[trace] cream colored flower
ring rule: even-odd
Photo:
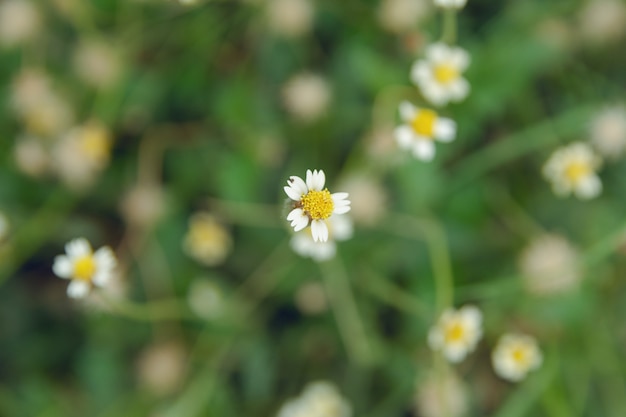
[[[208,279],[198,278],[191,283],[187,296],[187,301],[191,310],[200,317],[207,320],[213,320],[219,318],[225,311],[225,301],[222,291],[217,283]]]
[[[160,220],[165,211],[165,197],[163,189],[157,185],[149,185],[137,185],[128,191],[122,200],[120,206],[120,210],[126,222],[133,225],[141,227],[148,227],[152,226]]]
[[[531,293],[537,295],[547,295],[563,293],[577,288],[582,278],[582,274],[578,262],[580,255],[571,245],[567,239],[557,235],[547,234],[537,238],[522,252],[519,262],[519,266],[522,273],[526,289]]]
[[[166,396],[175,392],[183,385],[185,376],[188,357],[185,347],[178,342],[173,341],[155,343],[147,347],[139,356],[137,362],[137,369],[139,384],[159,396]]]
[[[0,3],[0,46],[11,47],[19,45],[32,39],[41,29],[41,17],[39,11],[31,1],[25,0],[6,0]]]
[[[291,200],[290,209],[287,219],[297,233],[310,225],[312,237],[315,242],[326,242],[329,238],[329,228],[327,222],[333,214],[344,214],[351,210],[347,192],[331,194],[325,187],[325,173],[321,170],[307,170],[306,181],[296,176],[291,176],[288,181],[288,185],[284,187],[284,191]]]
[[[428,342],[431,349],[441,352],[449,361],[454,363],[461,362],[468,354],[474,350],[478,342],[482,336],[482,315],[478,308],[471,306],[464,306],[458,310],[450,309],[446,310],[441,316],[438,321],[431,329],[428,335]]]
[[[400,104],[399,108],[400,116],[403,122],[394,132],[395,138],[400,148],[411,151],[414,156],[418,159],[429,161],[433,159],[435,155],[435,140],[446,143],[454,140],[456,135],[456,124],[452,119],[441,117],[433,110],[418,108],[405,101]]]
[[[623,105],[617,105],[612,107],[608,107],[598,114],[592,119],[590,128],[591,142],[597,151],[604,157],[611,159],[615,159],[621,156],[626,148],[626,107]]]
[[[502,378],[513,382],[517,382],[525,378],[527,373],[540,367],[542,362],[542,355],[535,339],[531,336],[516,334],[505,334],[499,340],[496,347],[492,353],[492,363],[496,374]]]
[[[278,413],[277,417],[352,417],[352,410],[350,404],[342,397],[335,386],[328,382],[321,381],[309,384],[300,396],[285,403]]]
[[[463,8],[466,4],[467,0],[434,0],[435,5],[439,7],[446,8],[451,8],[458,9]]]
[[[290,241],[290,245],[295,252],[304,257],[309,257],[319,262],[333,258],[336,253],[336,242],[346,240],[352,237],[353,231],[353,226],[352,221],[348,215],[334,215],[327,220],[326,224],[328,228],[328,241],[314,241],[312,234],[312,229],[308,228],[294,234]]]
[[[105,287],[112,277],[114,269],[117,263],[114,253],[108,246],[103,247],[93,252],[91,246],[87,240],[83,238],[79,238],[73,240],[66,244],[65,248],[66,254],[55,257],[53,268],[53,272],[61,278],[72,280],[67,289],[68,296],[72,298],[83,298],[88,294],[92,286]]]
[[[46,149],[40,139],[28,135],[17,138],[14,149],[14,160],[19,170],[27,175],[34,177],[41,177],[49,170],[51,162],[50,157]]]
[[[578,27],[583,40],[593,45],[600,45],[621,39],[626,33],[626,4],[620,0],[588,0],[585,6],[580,10]]]
[[[599,195],[602,189],[602,184],[596,172],[600,167],[602,163],[602,159],[594,154],[589,146],[581,142],[577,142],[556,150],[543,167],[543,173],[545,178],[552,183],[553,191],[559,196],[566,196],[572,193],[581,199],[590,199]]]
[[[310,32],[312,26],[315,10],[313,5],[310,0],[267,0],[266,13],[267,24],[270,30],[279,35],[290,38],[294,38],[302,36]]]
[[[430,14],[431,9],[429,0],[382,0],[378,9],[378,21],[384,29],[390,32],[400,34],[416,29],[417,25]]]
[[[100,40],[89,39],[81,42],[76,50],[74,54],[74,68],[78,76],[89,85],[99,88],[109,88],[115,85],[119,81],[122,71],[122,63],[117,50],[110,45]]]
[[[227,229],[221,224],[217,220],[214,216],[207,212],[198,212],[191,216],[189,223],[189,229],[184,239],[183,246],[187,254],[202,264],[209,266],[213,266],[222,263],[231,251],[233,243],[231,236]]]
[[[458,47],[449,46],[443,43],[436,43],[427,47],[425,59],[417,60],[413,65],[411,71],[411,80],[419,88],[426,100],[437,106],[444,106],[450,101],[457,102],[462,100],[469,94],[470,86],[468,82],[462,75],[469,65],[470,57],[466,51]]]
[[[362,173],[355,173],[343,179],[338,185],[340,189],[344,190],[349,194],[352,203],[351,216],[356,223],[360,223],[368,225],[374,225],[384,216],[387,210],[388,195],[385,189],[378,180],[368,174]]]
[[[302,73],[292,77],[284,86],[282,92],[282,96],[285,108],[291,114],[297,119],[304,122],[311,122],[321,117],[325,112],[329,105],[332,94],[330,87],[325,79],[317,75],[309,73]]]
[[[468,399],[467,392],[461,380],[451,371],[444,372],[430,372],[425,380],[420,383],[417,388],[416,403],[416,408],[420,417],[460,417],[465,415],[468,410]]]

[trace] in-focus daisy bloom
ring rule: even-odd
[[[232,249],[232,239],[227,229],[221,224],[217,220],[214,216],[207,212],[199,212],[192,215],[189,221],[189,229],[184,239],[183,246],[188,255],[204,265],[213,266],[223,262]]]
[[[326,242],[329,238],[329,228],[327,222],[333,214],[344,214],[350,211],[350,202],[347,193],[337,193],[331,194],[328,189],[324,188],[325,182],[325,175],[322,170],[306,171],[306,181],[297,176],[291,176],[283,190],[292,201],[291,210],[286,218],[297,233],[310,225],[312,237],[315,242]]]
[[[282,96],[285,108],[295,118],[303,122],[311,122],[321,117],[325,112],[330,102],[332,95],[331,89],[327,81],[319,75],[308,73],[301,73],[290,78],[282,89]]]
[[[536,238],[522,252],[519,261],[519,265],[523,278],[524,285],[529,293],[542,296],[564,293],[578,288],[583,275],[578,262],[579,253],[564,237],[552,234],[546,234]]]
[[[57,256],[54,261],[53,268],[53,272],[61,278],[72,280],[67,289],[68,296],[72,298],[83,298],[88,294],[92,286],[105,287],[112,277],[117,263],[114,253],[107,245],[94,252],[86,239],[82,238],[78,238],[73,240],[66,244],[65,249],[66,254]]]
[[[413,65],[411,71],[411,80],[421,91],[425,99],[437,106],[442,106],[451,101],[456,102],[463,100],[468,94],[471,87],[468,82],[462,75],[469,65],[470,61],[469,54],[461,48],[449,46],[443,43],[436,43],[427,47],[425,59],[417,60]]]
[[[351,218],[347,215],[334,215],[328,219],[327,224],[329,232],[328,240],[324,242],[313,240],[311,229],[306,229],[296,233],[292,237],[290,243],[293,250],[300,255],[305,257],[309,257],[319,262],[333,258],[336,253],[336,241],[342,241],[347,240],[352,237],[353,231],[353,226]]]
[[[399,112],[403,123],[395,129],[394,134],[397,144],[403,149],[411,151],[416,158],[421,160],[428,161],[433,160],[435,153],[435,146],[434,141],[447,142],[454,141],[456,134],[456,123],[449,118],[441,117],[434,111],[429,109],[418,108],[405,101],[399,105]]]
[[[573,193],[580,199],[590,199],[599,195],[602,189],[602,185],[600,180],[596,173],[602,164],[601,158],[595,155],[591,148],[586,144],[578,142],[556,150],[543,167],[543,173],[545,178],[552,183],[553,191],[559,196],[567,196]]]
[[[41,30],[41,17],[38,10],[31,1],[25,0],[8,0],[0,3],[0,46],[11,47],[21,44],[33,38]]]
[[[467,354],[474,350],[478,342],[482,336],[482,315],[478,308],[471,306],[464,306],[458,310],[450,309],[446,310],[441,316],[436,324],[431,329],[428,335],[428,343],[432,350],[439,351],[451,362],[456,363],[460,362],[465,358]]]
[[[352,417],[352,409],[350,405],[341,395],[333,384],[323,381],[318,381],[308,385],[300,396],[285,403],[278,413],[277,417],[306,417],[310,416],[337,417]]]
[[[615,159],[622,155],[626,147],[626,108],[623,104],[618,106],[609,107],[600,112],[592,119],[590,128],[591,142],[595,149],[603,156],[609,159]]]
[[[439,7],[446,8],[452,8],[459,9],[465,6],[467,0],[434,0],[435,5]]]
[[[495,371],[498,376],[509,381],[516,382],[524,379],[527,373],[538,368],[542,362],[542,355],[535,339],[531,336],[516,334],[506,334],[501,337],[498,342],[496,347],[492,353],[492,363]]]
[[[468,399],[467,392],[462,382],[451,370],[441,372],[432,372],[422,381],[418,385],[415,400],[415,405],[419,416],[426,417],[460,417],[466,415],[468,408]]]

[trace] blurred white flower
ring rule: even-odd
[[[184,347],[180,343],[173,341],[168,342],[158,342],[148,347],[142,352],[137,361],[137,369],[139,384],[158,396],[167,396],[177,391],[182,385],[184,381],[186,366],[188,355]]]
[[[496,347],[492,353],[492,363],[496,374],[502,378],[513,382],[517,382],[525,378],[527,373],[540,367],[542,360],[542,355],[535,339],[531,336],[516,334],[505,334],[499,340]]]
[[[529,246],[523,250],[519,260],[519,266],[522,273],[526,289],[531,293],[537,295],[546,295],[563,293],[577,288],[582,278],[578,263],[579,254],[566,239],[559,235],[545,234],[533,240]]]
[[[65,255],[59,255],[54,258],[53,271],[58,277],[71,280],[67,290],[67,295],[72,298],[83,298],[88,294],[92,286],[103,287],[107,286],[113,275],[113,271],[117,264],[117,261],[113,252],[107,245],[93,252],[91,246],[87,240],[83,238],[79,238],[71,241],[65,245]]]
[[[623,37],[626,32],[626,4],[620,0],[588,0],[585,6],[580,10],[579,17],[579,28],[582,39],[594,45],[600,45],[609,42],[615,41]]]
[[[430,1],[426,0],[382,0],[378,8],[378,21],[384,29],[390,32],[400,34],[408,32],[415,29],[423,19],[429,16],[431,10],[430,5]]]
[[[296,293],[295,298],[296,304],[300,311],[306,314],[312,315],[321,313],[327,310],[328,306],[328,301],[324,287],[318,282],[307,282],[299,287]]]
[[[602,164],[602,159],[594,154],[590,147],[586,144],[580,142],[576,142],[565,147],[560,148],[554,152],[546,163],[543,168],[543,174],[546,179],[552,183],[553,191],[559,196],[567,196],[573,193],[580,199],[590,199],[599,195],[602,189],[602,184],[596,172]]]
[[[9,230],[9,221],[5,214],[2,212],[0,212],[0,242],[1,244],[3,240],[4,241],[8,234]]]
[[[322,170],[306,171],[306,182],[298,176],[291,176],[288,181],[288,185],[284,187],[284,191],[291,200],[287,219],[297,233],[310,225],[312,237],[315,242],[327,242],[329,238],[329,229],[328,220],[334,215],[346,214],[350,209],[350,201],[347,193],[343,192],[331,194],[325,186],[325,175]]]
[[[434,110],[419,108],[404,100],[399,107],[399,112],[403,123],[395,129],[394,134],[396,140],[400,148],[411,151],[414,156],[418,159],[429,161],[433,159],[435,155],[435,140],[446,143],[454,140],[456,135],[456,124],[453,120],[439,116]]]
[[[78,190],[83,189],[91,185],[100,173],[109,163],[112,144],[111,134],[107,128],[98,122],[92,121],[80,126],[75,127],[62,136],[54,146],[52,153],[54,164],[54,168],[59,176],[68,187]]]
[[[626,147],[626,107],[623,105],[617,105],[612,107],[608,107],[596,115],[592,120],[590,128],[591,142],[597,151],[604,157],[614,159],[622,155]]]
[[[468,0],[434,0],[435,5],[439,7],[446,8],[452,8],[459,9],[465,6],[467,1]]]
[[[27,114],[32,109],[38,105],[42,98],[52,94],[51,82],[49,76],[41,70],[36,68],[27,68],[22,70],[13,80],[11,86],[11,105],[16,112],[21,115]]]
[[[461,362],[468,354],[474,350],[478,342],[482,336],[482,315],[478,308],[471,306],[465,306],[457,310],[449,309],[443,312],[437,323],[430,329],[428,336],[428,343],[431,348],[436,351],[440,351],[449,361],[454,363]]]
[[[411,69],[411,80],[421,91],[425,99],[437,106],[444,106],[450,101],[457,102],[462,100],[469,94],[470,86],[468,82],[462,75],[469,65],[471,56],[462,48],[449,46],[443,43],[435,43],[427,47],[424,59],[416,60]]]
[[[183,247],[186,253],[197,261],[208,266],[214,266],[223,262],[230,252],[232,248],[233,244],[231,236],[228,230],[221,224],[217,220],[214,216],[207,212],[197,212],[190,217],[188,230],[183,242]]]
[[[17,137],[14,149],[14,160],[19,170],[27,175],[34,177],[41,177],[49,170],[51,161],[47,151],[40,139],[29,135]]]
[[[115,85],[119,81],[122,71],[122,63],[120,59],[118,51],[110,45],[100,40],[89,39],[81,42],[75,51],[74,56],[74,67],[75,71],[80,78],[88,84],[97,88],[109,88]]]
[[[71,126],[74,121],[74,111],[68,101],[60,95],[51,92],[49,95],[42,96],[38,102],[27,112],[22,115],[28,132],[41,137],[54,137],[60,134]]]
[[[311,31],[315,10],[311,0],[268,0],[266,6],[266,17],[268,26],[271,31],[279,35],[290,38],[295,38],[306,34]]]
[[[450,370],[443,372],[430,372],[425,380],[420,383],[417,388],[416,403],[416,408],[420,417],[460,417],[466,414],[468,410],[468,399],[466,390],[461,380]]]
[[[214,282],[208,279],[198,278],[193,281],[189,288],[187,296],[187,301],[191,310],[198,316],[204,319],[209,320],[217,319],[224,313],[225,305],[225,301],[220,287]]]
[[[321,117],[328,108],[332,94],[329,84],[325,79],[317,75],[309,73],[302,73],[292,77],[284,86],[282,90],[282,96],[285,108],[291,114],[297,119],[304,122],[311,122]]]
[[[319,262],[333,258],[336,253],[336,241],[344,241],[352,237],[353,231],[353,226],[351,218],[347,215],[335,215],[327,219],[326,224],[328,228],[328,241],[314,241],[312,234],[312,229],[308,228],[294,234],[290,240],[290,244],[293,250],[300,255],[305,257],[309,257]]]
[[[278,413],[277,417],[352,417],[352,410],[350,404],[343,398],[334,385],[328,382],[320,381],[309,384],[300,396],[285,403]]]
[[[32,39],[41,29],[42,24],[40,12],[30,0],[5,0],[0,5],[0,46],[7,47],[11,47],[19,45]]]
[[[377,179],[364,173],[355,173],[345,178],[338,184],[338,188],[342,189],[350,195],[350,199],[352,203],[351,216],[356,222],[368,225],[373,225],[381,219],[387,210],[388,195]]]
[[[158,222],[165,212],[165,198],[163,190],[159,185],[137,185],[128,191],[122,200],[120,206],[120,210],[124,218],[127,223],[141,227],[149,227]]]

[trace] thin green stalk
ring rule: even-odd
[[[456,43],[457,33],[457,10],[452,8],[448,8],[444,10],[443,17],[443,22],[442,41],[450,45],[454,45]]]

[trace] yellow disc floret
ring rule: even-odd
[[[444,333],[444,337],[447,343],[452,343],[461,341],[465,336],[465,330],[462,324],[458,322],[454,322],[445,327]]]
[[[521,365],[527,365],[528,362],[530,358],[526,348],[523,346],[518,346],[513,349],[511,353],[513,360],[517,363]]]
[[[90,281],[95,273],[96,267],[94,259],[91,255],[86,255],[74,261],[74,278],[79,280]]]
[[[459,73],[456,68],[452,66],[443,64],[444,65],[439,65],[434,68],[433,73],[434,71],[434,76],[437,81],[442,84],[447,84],[451,82],[459,77]]]
[[[566,166],[565,171],[565,175],[568,179],[574,183],[579,182],[583,178],[589,175],[592,170],[588,163],[581,162],[572,162]]]
[[[433,138],[434,129],[435,123],[437,119],[437,113],[431,110],[424,109],[420,109],[417,114],[415,118],[412,120],[411,125],[413,129],[417,134],[426,138]]]
[[[312,190],[302,197],[300,202],[304,211],[311,219],[316,220],[327,219],[333,213],[334,207],[334,203],[331,195],[327,188],[321,191],[316,191]]]

